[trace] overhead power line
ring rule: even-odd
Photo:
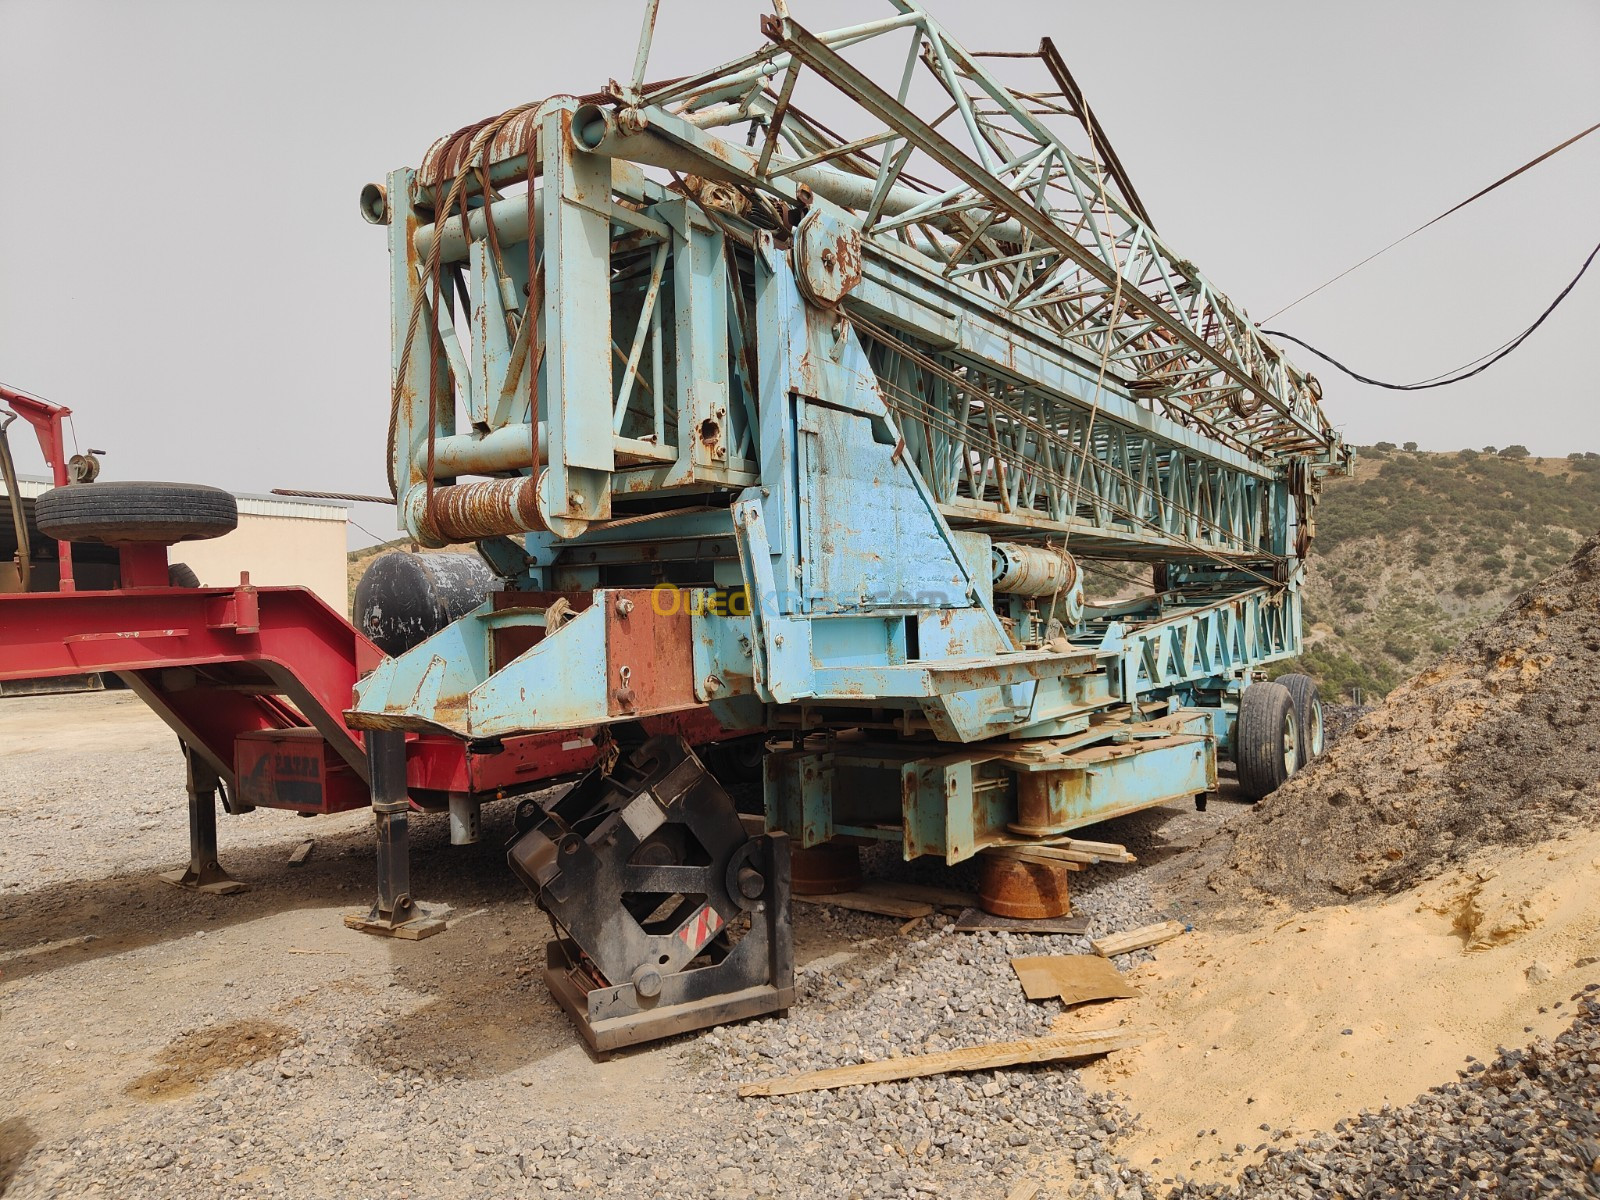
[[[1441,376],[1414,383],[1398,384],[1375,379],[1360,373],[1294,335],[1275,330],[1262,330],[1263,334],[1293,342],[1360,382],[1391,390],[1414,391],[1446,386],[1478,375],[1513,352],[1547,319],[1572,291],[1600,252],[1599,243],[1589,253],[1577,273],[1531,325],[1491,354],[1472,361]]]
[[[1596,123],[1532,159],[1460,202],[1378,250],[1269,315],[1263,321],[1270,321],[1429,227],[1467,206],[1582,139],[1600,128],[1600,123]]]

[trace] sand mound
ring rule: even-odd
[[[1397,894],[1289,914],[1273,913],[1244,929],[1206,925],[1157,949],[1154,961],[1127,970],[1141,996],[1118,1005],[1086,1005],[1079,1029],[1125,1024],[1147,1036],[1143,1045],[1084,1068],[1094,1084],[1118,1091],[1141,1121],[1116,1147],[1134,1165],[1160,1176],[1182,1171],[1192,1179],[1231,1179],[1267,1145],[1285,1147],[1284,1129],[1305,1138],[1358,1111],[1410,1103],[1418,1094],[1451,1078],[1464,1062],[1489,1060],[1497,1048],[1557,1035],[1568,1019],[1572,994],[1600,980],[1600,830],[1591,828],[1518,849],[1490,848],[1424,884]]]
[[[1209,881],[1223,893],[1265,892],[1305,906],[1402,889],[1485,846],[1527,844],[1573,822],[1600,826],[1600,542],[1599,535],[1584,542],[1566,566],[1518,598],[1500,617],[1476,630],[1438,664],[1395,690],[1383,705],[1364,716],[1321,760],[1270,797],[1242,824],[1227,862]]]

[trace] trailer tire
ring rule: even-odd
[[[168,581],[170,586],[180,588],[199,588],[201,584],[197,574],[185,563],[170,563],[168,571]]]
[[[1300,725],[1292,693],[1279,683],[1259,682],[1246,687],[1241,695],[1238,715],[1233,734],[1233,754],[1241,789],[1252,802],[1264,799],[1284,783],[1299,766]]]
[[[113,481],[57,487],[40,495],[35,504],[36,524],[45,535],[66,542],[142,543],[171,543],[220,537],[236,529],[238,518],[236,499],[225,490],[204,485],[138,481]]]
[[[1321,755],[1325,747],[1324,716],[1316,681],[1305,674],[1285,674],[1275,681],[1285,687],[1293,698],[1300,727],[1299,767],[1303,768]]]

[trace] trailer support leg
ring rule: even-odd
[[[406,788],[404,733],[388,731],[368,731],[366,737],[372,805],[375,820],[378,893],[375,905],[366,916],[345,916],[346,927],[378,935],[418,940],[445,930],[445,921],[414,902],[410,895],[409,864],[409,799]]]
[[[232,894],[248,890],[248,885],[232,878],[220,865],[218,858],[216,812],[216,793],[221,781],[212,765],[188,746],[184,746],[188,800],[190,844],[190,861],[186,868],[161,874],[161,880],[179,887],[219,895]]]

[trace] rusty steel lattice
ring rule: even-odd
[[[771,45],[717,68],[619,98],[649,128],[653,110],[671,113],[698,131],[751,121],[764,128],[759,154],[725,157],[753,184],[783,191],[781,181],[825,182],[862,200],[861,226],[868,245],[892,254],[891,240],[937,261],[941,276],[980,291],[1007,316],[1034,321],[1099,361],[1143,403],[1223,442],[1268,456],[1294,452],[1325,453],[1336,438],[1320,409],[1317,382],[1294,368],[1230,300],[1160,238],[1059,54],[1047,38],[1032,56],[970,54],[913,0],[892,0],[899,15],[817,36],[786,15],[761,21]],[[801,77],[808,70],[881,128],[846,140],[807,117],[792,103]],[[898,36],[910,42],[898,88],[892,95],[841,52]],[[1036,60],[1052,90],[1011,90],[985,61],[1016,62]],[[920,64],[938,85],[938,116],[919,115],[910,102],[913,72]],[[1065,137],[1069,125],[1087,136],[1085,152],[1074,151]]]

